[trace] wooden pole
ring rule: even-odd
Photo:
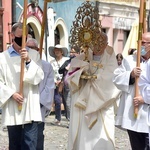
[[[44,5],[43,12],[43,16],[42,23],[41,32],[40,45],[39,50],[40,54],[40,58],[42,58],[42,54],[43,42],[44,34],[45,28],[45,24],[47,17],[46,19],[47,13],[47,2],[51,2],[51,0],[44,0]]]
[[[22,48],[25,48],[26,46],[26,34],[27,36],[26,28],[27,14],[27,4],[28,0],[24,0],[24,6],[23,21],[23,26],[22,41]],[[21,64],[20,79],[20,90],[19,92],[22,96],[23,94],[23,84],[24,70],[24,61],[26,60],[22,59],[21,60]],[[22,105],[19,104],[18,106],[18,110],[20,110],[21,112],[22,108]]]
[[[143,15],[144,11],[144,0],[140,0],[140,5],[139,20],[139,26],[138,39],[138,43],[137,56],[137,60],[136,67],[140,67],[140,53],[142,40],[143,26],[143,19],[144,13]],[[139,77],[136,77],[135,80],[135,97],[139,95],[139,90],[138,83]],[[138,106],[135,106],[134,109],[134,117],[137,118],[138,112]]]
[[[143,31],[144,33],[147,32],[147,28],[146,15],[146,0],[144,0],[144,7],[143,20]]]

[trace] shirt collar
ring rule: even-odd
[[[9,47],[8,51],[11,57],[20,56],[20,54],[12,47],[14,46],[10,46],[10,49]],[[26,47],[27,51],[29,51],[29,49],[30,48]]]
[[[13,47],[12,45],[8,50],[9,53],[11,57],[16,56],[20,56],[20,55]]]

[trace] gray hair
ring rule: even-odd
[[[28,38],[27,40],[27,44],[29,42],[33,42],[34,43],[36,47],[38,47],[38,43],[36,39],[32,38]]]
[[[19,22],[15,23],[12,27],[11,32],[14,33],[15,32],[17,28],[22,29],[23,29],[23,23]],[[29,29],[28,25],[27,24],[27,34]]]
[[[14,33],[15,32],[17,28],[22,29],[23,29],[23,24],[20,22],[16,23],[12,26],[12,28],[11,32]]]

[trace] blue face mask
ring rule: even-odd
[[[145,46],[141,46],[141,56],[142,56],[146,55],[147,51],[145,50]]]

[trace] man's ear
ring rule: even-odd
[[[12,41],[13,41],[15,37],[14,33],[11,32],[11,37]]]

